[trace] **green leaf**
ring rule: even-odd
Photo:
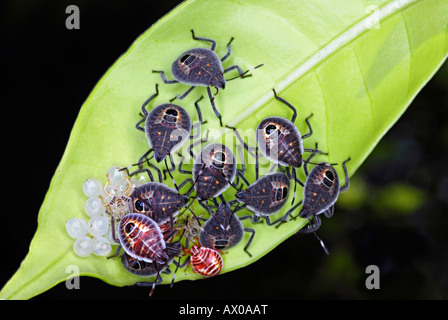
[[[155,83],[161,83],[159,75],[151,73],[153,69],[165,70],[169,78],[171,64],[181,52],[196,46],[208,46],[191,38],[190,29],[194,29],[197,35],[215,39],[218,43],[217,52],[221,57],[226,51],[225,45],[233,35],[232,54],[223,66],[238,64],[244,69],[263,63],[263,67],[253,71],[253,77],[231,81],[215,100],[226,124],[237,127],[241,133],[251,133],[264,117],[276,115],[290,118],[291,111],[273,98],[272,88],[299,109],[296,124],[301,132],[308,132],[303,118],[313,113],[311,121],[315,133],[304,142],[306,148],[313,148],[316,141],[329,156],[319,156],[317,160],[340,163],[350,155],[348,167],[351,176],[370,153],[381,138],[397,120],[420,90],[446,59],[448,47],[447,27],[448,5],[447,0],[306,1],[288,0],[276,2],[253,0],[241,2],[226,0],[217,1],[191,0],[183,3],[155,24],[135,41],[129,49],[107,72],[96,86],[83,106],[74,127],[66,150],[54,176],[38,217],[38,229],[31,243],[29,252],[19,269],[1,291],[0,297],[6,299],[28,299],[67,279],[67,266],[78,266],[81,275],[94,276],[119,287],[143,280],[124,271],[119,260],[93,256],[82,258],[75,255],[72,248],[73,240],[66,233],[65,222],[72,217],[87,217],[82,210],[86,199],[80,187],[87,178],[97,178],[104,182],[107,169],[113,165],[127,166],[135,162],[149,148],[144,135],[133,126],[139,119],[140,105],[154,90]],[[263,223],[254,225],[244,221],[257,231],[251,248],[252,259],[242,250],[250,235],[245,235],[241,243],[224,254],[224,272],[235,270],[254,262],[300,229],[307,222],[299,219],[276,228],[268,227]],[[208,121],[204,128],[213,129],[217,139],[223,138],[227,145],[236,145],[231,130],[216,130],[219,126],[206,98],[201,103],[203,114]],[[183,84],[169,85],[160,84],[160,94],[154,102],[160,104],[189,88]],[[179,103],[197,120],[193,102],[201,95],[206,95],[205,88],[199,88]],[[177,271],[176,280],[199,279],[190,269]],[[248,180],[254,181],[254,164],[248,164]],[[200,206],[194,205],[196,214],[205,214]],[[229,200],[236,191],[229,189],[225,195]],[[248,137],[248,143],[254,146],[254,133]],[[182,181],[186,176],[175,174],[176,181]],[[296,201],[301,200],[299,186]],[[379,25],[371,24],[378,17]],[[169,276],[164,279],[165,283],[171,280]],[[341,177],[343,171],[337,166]]]

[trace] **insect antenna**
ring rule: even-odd
[[[329,252],[323,241],[317,234],[313,224],[311,222],[310,218],[308,218],[309,224],[311,228],[311,230],[319,242],[321,246],[327,255],[329,255]]]
[[[339,165],[336,163],[332,163],[318,162],[320,163],[311,162],[311,159],[317,154],[324,154],[328,155],[328,153],[316,152],[311,152],[307,159],[303,159],[303,162],[305,165],[306,168],[306,164],[311,164],[315,165],[326,164],[334,166],[335,165]],[[313,150],[318,150],[318,144],[316,141],[315,145],[315,149]],[[308,170],[304,171],[307,172],[307,171]]]
[[[279,168],[284,169],[289,180],[293,180],[294,182],[294,188],[293,195],[291,203],[291,206],[293,206],[295,201],[297,184],[298,183],[303,187],[304,185],[297,177],[295,168],[291,168],[292,173],[290,172],[289,167],[285,167],[279,166]],[[272,169],[271,167],[271,171],[272,173]],[[273,168],[275,166],[274,164]]]
[[[339,164],[337,163],[331,163],[321,162],[317,163],[309,161],[305,159],[305,160],[302,161],[307,164],[319,165],[326,164],[324,165],[329,165],[334,166]]]
[[[173,274],[172,280],[170,284],[171,289],[172,288],[174,284],[176,273],[179,267],[180,266],[181,266],[180,262],[181,258],[181,255],[179,255],[179,257],[178,261],[176,265],[176,268]],[[182,233],[180,237],[176,242],[180,242],[182,239],[186,231],[186,228],[184,228]],[[190,210],[188,205],[187,209],[188,208],[194,215],[193,211]],[[188,219],[186,221],[188,224]]]
[[[155,289],[155,287],[157,283],[158,280],[160,284],[161,280],[162,282],[162,276],[161,278],[159,266],[157,262],[155,262],[155,264],[157,267],[157,275],[155,280],[152,284],[152,287],[149,293],[149,297],[151,297]]]
[[[251,74],[247,74],[247,73],[263,66],[265,64],[260,64],[252,68],[248,69],[242,73],[237,76],[227,79],[224,80],[229,81],[240,78],[245,78],[250,77],[253,75]]]
[[[213,212],[207,202],[201,201],[199,201],[199,204],[208,211],[211,216],[213,216]]]
[[[197,221],[200,227],[201,225],[200,220],[199,218],[190,207],[193,204],[196,199],[197,198],[192,197],[194,198],[191,198],[192,200],[188,206],[187,205],[186,210],[188,209],[190,211]]]
[[[296,176],[296,170],[294,169],[292,169],[292,175],[294,182],[294,189],[292,203],[291,201],[291,206],[295,205],[294,204],[295,199],[296,195],[297,180],[298,180]]]
[[[177,191],[179,191],[179,188],[175,181],[175,180],[170,171],[175,169],[175,165],[172,158],[171,154],[169,154],[170,160],[172,165],[172,169],[168,168],[167,158],[166,156],[164,161],[165,163],[166,170],[171,178],[174,186]]]
[[[145,158],[149,153],[153,151],[153,149],[150,149],[139,161],[139,162],[123,168],[119,169],[119,171],[124,171],[129,175],[127,176],[132,176],[143,172],[147,173],[148,176],[152,182],[154,182],[154,178],[150,170],[146,168],[143,168],[143,163],[146,162],[148,166],[156,170],[158,175],[159,180],[162,184],[162,180],[163,181],[161,172],[159,168],[153,164],[152,164],[148,161],[153,158],[153,154],[150,158]],[[134,171],[131,173],[129,172],[129,168],[134,166],[138,166],[139,168],[138,170]]]
[[[243,203],[238,203],[236,207],[232,210],[231,211],[231,215],[229,220],[229,224],[230,224],[234,215],[236,215],[236,212],[241,209],[239,208],[246,205],[242,204]]]

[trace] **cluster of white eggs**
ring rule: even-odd
[[[83,218],[77,217],[70,219],[66,222],[66,229],[69,236],[75,239],[73,246],[74,252],[81,257],[86,257],[92,254],[100,256],[106,256],[110,254],[113,245],[119,245],[113,238],[111,225],[112,217],[117,218],[117,214],[125,214],[127,208],[118,208],[111,205],[111,202],[121,197],[125,198],[130,196],[133,190],[145,181],[142,175],[139,180],[133,179],[129,179],[128,175],[118,166],[112,166],[107,173],[107,181],[104,187],[98,179],[92,178],[85,181],[82,186],[83,193],[88,197],[84,206],[84,211],[90,218],[87,223]]]

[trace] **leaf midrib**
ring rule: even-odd
[[[275,86],[276,92],[281,92],[293,83],[317,66],[337,52],[345,46],[369,30],[366,23],[372,18],[373,14],[377,14],[380,22],[387,18],[417,2],[419,0],[394,0],[381,7],[377,10],[366,16],[343,31],[303,62],[290,72],[288,76],[278,82]],[[243,121],[249,117],[273,98],[273,92],[269,91],[246,108],[231,121],[228,126],[237,127]]]

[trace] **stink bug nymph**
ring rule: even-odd
[[[317,236],[316,231],[321,226],[321,221],[319,216],[322,212],[328,218],[332,217],[334,210],[334,204],[339,196],[339,192],[345,192],[349,187],[349,178],[347,169],[345,163],[350,160],[350,158],[346,159],[342,164],[344,170],[346,182],[344,186],[340,187],[338,174],[333,166],[327,163],[320,163],[314,166],[310,173],[308,174],[307,164],[315,154],[311,154],[305,162],[304,170],[307,177],[305,183],[303,194],[303,206],[298,215],[292,218],[295,219],[299,216],[308,219],[309,223],[306,227],[298,231],[298,233],[308,233],[313,232],[316,237],[319,241],[326,254],[329,254],[325,245],[321,239]],[[310,221],[313,216],[313,223]]]
[[[281,210],[285,204],[289,195],[290,183],[288,177],[283,173],[277,172],[265,175],[250,185],[244,190],[237,192],[236,199],[240,202],[245,204],[255,215],[253,221],[257,222],[259,217],[263,217],[265,220],[267,225],[275,225],[281,221],[285,221],[286,217],[299,205],[297,204],[283,216],[277,220],[272,222],[270,220],[270,216]]]
[[[204,205],[211,214],[210,218],[203,225],[199,234],[199,241],[202,246],[220,250],[228,249],[236,245],[242,240],[244,232],[250,232],[252,234],[244,249],[247,254],[251,257],[248,249],[255,235],[255,230],[253,229],[244,227],[241,220],[252,217],[248,216],[239,218],[235,212],[237,209],[232,211],[230,204],[221,197],[222,202],[220,203],[216,212],[215,213],[211,212],[208,206]]]
[[[145,134],[150,146],[154,151],[154,159],[158,162],[163,161],[170,153],[174,153],[189,137],[191,129],[191,120],[186,110],[179,106],[172,104],[162,104],[154,108],[147,116],[145,122]]]
[[[209,87],[207,86],[212,86],[218,89],[224,89],[226,85],[226,82],[223,75],[224,70],[220,58],[213,50],[204,48],[194,48],[196,49],[189,50],[183,53],[172,65],[171,70],[174,77],[179,81],[183,83],[195,86],[199,85]]]
[[[313,132],[309,119],[313,114],[307,117],[305,121],[310,132],[302,136],[294,124],[297,114],[296,109],[288,102],[276,94],[275,90],[273,90],[275,98],[291,109],[293,113],[291,120],[280,117],[269,117],[260,122],[257,128],[256,140],[258,148],[264,156],[273,162],[287,168],[292,167],[292,176],[293,180],[303,186],[303,183],[297,179],[295,170],[302,166],[303,161],[302,156],[304,152],[319,153],[323,153],[319,150],[315,149],[304,149],[302,140],[311,136]]]
[[[227,189],[230,185],[234,186],[233,181],[235,178],[237,169],[234,154],[228,147],[220,143],[212,143],[202,149],[198,156],[195,156],[190,148],[190,154],[195,158],[192,171],[182,169],[183,161],[183,157],[179,164],[178,171],[181,173],[192,175],[192,178],[188,178],[179,186],[182,186],[188,182],[192,183],[192,187],[186,193],[187,196],[194,190],[196,190],[196,199],[199,201],[204,201],[218,196]]]
[[[178,191],[163,184],[155,182],[150,182],[141,185],[135,189],[131,195],[131,203],[133,212],[140,213],[146,215],[155,221],[159,225],[165,222],[170,221],[173,226],[173,218],[178,214],[179,210],[187,205],[188,201],[188,197],[179,193]]]
[[[194,48],[183,53],[172,63],[171,72],[176,80],[167,80],[163,71],[152,70],[156,73],[160,73],[162,81],[167,84],[180,83],[192,85],[184,94],[176,96],[180,100],[186,97],[192,90],[198,86],[203,86],[207,87],[208,95],[215,115],[219,118],[221,127],[222,123],[221,115],[215,106],[214,97],[209,87],[213,87],[217,90],[225,88],[226,84],[223,74],[235,69],[238,71],[239,77],[244,77],[249,70],[244,73],[238,65],[234,65],[224,69],[222,63],[231,55],[231,47],[232,37],[227,46],[227,53],[221,58],[215,53],[216,43],[214,40],[206,38],[196,37],[193,30],[191,30],[193,39],[208,42],[212,44],[210,49],[204,48]]]
[[[299,217],[309,219],[314,216],[314,224],[309,226],[301,230],[302,234],[310,231],[317,230],[321,223],[318,215],[322,213],[328,218],[332,217],[334,210],[334,205],[340,193],[346,191],[349,187],[349,180],[347,168],[345,163],[351,159],[349,158],[341,164],[344,170],[346,182],[344,186],[340,186],[338,174],[333,166],[327,163],[321,163],[314,166],[308,175],[307,163],[304,167],[307,176],[303,193],[303,206],[299,214]]]
[[[147,173],[153,182],[153,178],[151,172],[147,169],[142,169],[142,164],[148,157],[150,153],[154,152],[154,159],[158,162],[165,161],[166,170],[171,176],[171,172],[175,167],[171,155],[189,138],[195,138],[194,136],[190,137],[190,133],[193,127],[188,112],[183,108],[177,105],[170,103],[166,103],[156,106],[149,113],[145,108],[158,94],[158,85],[156,85],[156,92],[147,99],[143,104],[141,108],[144,118],[136,123],[136,128],[145,133],[150,148],[138,161],[139,169],[129,175],[134,175],[143,171]],[[200,122],[195,124],[195,126],[202,124],[202,115],[198,103],[202,97],[195,102],[196,108]],[[154,169],[159,173],[159,180],[162,181],[160,169],[148,162],[148,165]],[[172,167],[170,170],[166,160],[169,155]],[[144,127],[140,126],[144,121]]]
[[[199,201],[217,197],[231,185],[236,175],[236,162],[234,154],[229,148],[222,144],[218,143],[212,143],[203,148],[202,150],[195,160],[192,173],[194,182],[194,186],[197,193],[196,197]]]
[[[304,151],[302,144],[302,139],[299,131],[295,125],[288,120],[281,117],[269,117],[260,122],[257,128],[257,144],[262,154],[267,158],[274,162],[287,167],[299,168],[302,164],[302,155]]]

